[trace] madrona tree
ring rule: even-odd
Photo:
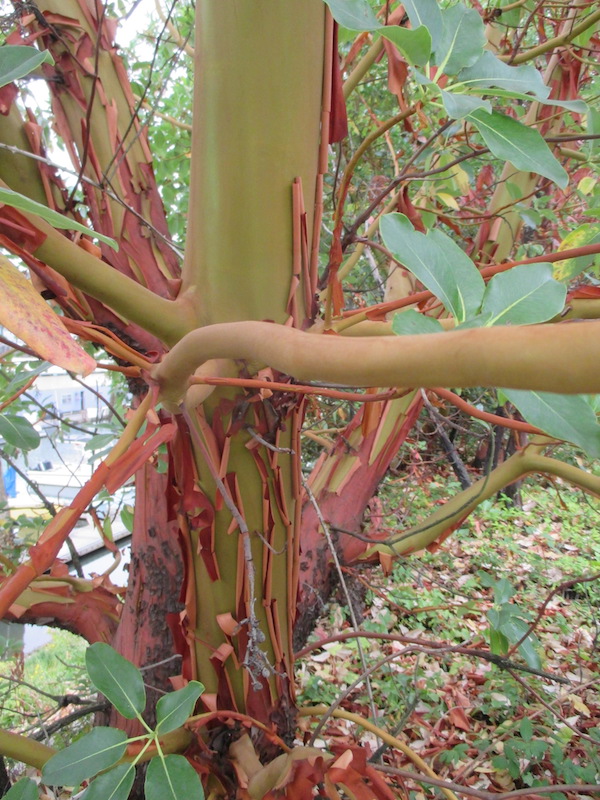
[[[523,2],[484,15],[478,3],[330,1],[196,0],[193,107],[188,203],[182,259],[171,241],[143,120],[152,98],[134,97],[118,50],[110,10],[99,0],[15,2],[8,45],[30,48],[9,51],[0,98],[0,243],[7,254],[0,263],[3,324],[41,357],[84,374],[97,365],[89,353],[105,351],[99,366],[124,373],[133,396],[131,413],[120,438],[69,507],[61,509],[19,563],[3,563],[0,604],[4,618],[48,621],[77,631],[96,647],[108,643],[139,667],[168,660],[144,674],[152,685],[205,686],[191,722],[150,742],[148,752],[178,752],[201,775],[211,797],[310,797],[316,785],[334,799],[342,786],[364,797],[396,796],[358,752],[294,747],[298,711],[294,689],[294,648],[304,641],[331,587],[334,561],[381,561],[436,545],[484,499],[529,472],[554,474],[598,494],[598,478],[548,454],[557,440],[573,441],[594,457],[600,450],[593,395],[600,390],[597,288],[567,292],[569,280],[590,267],[599,248],[597,227],[579,220],[596,179],[586,166],[598,121],[580,97],[593,76],[599,12],[590,1],[560,6]],[[417,526],[378,541],[363,522],[364,510],[421,411],[424,388],[491,423],[521,431],[521,447],[514,455]],[[135,474],[132,566],[124,598],[110,583],[71,579],[56,557],[62,544],[100,489],[115,491]],[[308,400],[316,394],[353,402],[356,411],[305,476],[302,467],[302,426]],[[68,181],[49,155],[46,128],[19,94],[19,81],[31,65],[46,82],[51,99],[51,124],[74,164]],[[490,415],[447,389],[498,387],[527,420]],[[6,733],[0,737],[2,751],[34,765],[44,764],[53,751]],[[379,303],[359,306],[354,282],[374,266],[387,287]],[[117,698],[105,687],[116,709],[111,721],[132,736],[140,732],[138,703]],[[529,255],[520,249],[524,219],[539,225],[543,254]],[[386,74],[392,95],[368,95],[361,82]],[[100,669],[102,650],[91,650],[91,671]],[[82,350],[70,333],[97,348]],[[198,693],[192,687],[185,696],[192,708]],[[146,710],[152,724],[155,696]],[[369,116],[355,116],[365,103]]]

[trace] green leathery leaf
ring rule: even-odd
[[[399,213],[385,215],[380,224],[381,235],[386,246],[398,260],[408,269],[438,298],[459,323],[476,314],[480,307],[485,287],[483,279],[471,260],[450,237],[438,229],[430,230],[426,235],[416,231],[406,216]]]
[[[477,315],[468,319],[462,323],[454,327],[454,330],[459,330],[472,329],[484,327],[487,327],[489,322],[489,315],[477,314]]]
[[[541,73],[531,65],[524,65],[513,67],[506,64],[489,51],[484,51],[477,61],[472,65],[461,70],[456,79],[468,89],[479,89],[495,87],[528,95],[534,95],[536,99],[543,101],[550,93],[550,88],[544,84]]]
[[[545,322],[560,313],[564,307],[566,295],[566,287],[553,278],[552,265],[548,263],[534,263],[536,264],[521,265],[493,277],[486,286],[481,311],[483,315],[489,315],[487,326],[512,324],[521,325]]]
[[[4,800],[38,800],[39,797],[36,783],[29,778],[24,778],[17,781],[4,796]]]
[[[382,27],[376,33],[391,41],[412,65],[417,65],[422,66],[428,62],[431,52],[431,36],[427,28],[422,25],[413,30],[395,25]]]
[[[146,702],[146,694],[142,676],[139,670],[111,647],[106,643],[97,642],[86,649],[86,665],[88,673],[94,685],[125,718],[134,718],[143,712]]]
[[[204,800],[204,794],[199,776],[186,758],[180,755],[168,755],[162,758],[156,756],[149,763],[145,781],[145,794],[146,800],[184,800],[184,798],[194,798],[194,800]]]
[[[350,30],[363,31],[371,31],[381,27],[381,23],[378,21],[367,0],[323,0],[328,6],[334,19],[342,26]]]
[[[582,395],[571,395],[508,389],[503,388],[502,392],[518,409],[525,419],[531,424],[539,428],[554,438],[570,442],[578,446],[591,457],[600,457],[600,426],[597,422],[595,413],[591,406]],[[551,353],[549,363],[551,365]]]
[[[491,103],[487,100],[478,97],[441,90],[442,101],[448,116],[454,119],[460,119],[479,109],[483,110],[487,113],[491,113],[492,109]]]
[[[392,322],[392,330],[395,335],[409,335],[429,333],[439,333],[444,331],[444,329],[438,320],[420,313],[414,309],[408,309],[405,311],[397,312],[394,316]]]
[[[19,210],[39,216],[55,228],[73,230],[84,233],[93,238],[97,238],[115,250],[119,249],[116,241],[110,237],[100,234],[73,220],[62,214],[10,189],[0,187],[0,203],[10,206]]]
[[[7,399],[11,397],[13,393],[19,389],[32,378],[36,377],[48,369],[49,363],[44,361],[32,370],[21,371],[17,372],[7,384],[3,388],[0,394],[1,397]]]
[[[81,782],[114,765],[125,753],[127,738],[125,732],[114,728],[102,727],[96,727],[88,734],[84,736],[68,747],[52,756],[45,764],[42,770],[42,778],[45,783],[52,786],[78,786]]]
[[[0,88],[31,73],[44,63],[55,64],[54,60],[51,54],[48,50],[41,51],[36,48],[31,46],[13,45],[5,45],[0,48]]]
[[[86,790],[80,795],[79,800],[127,800],[135,778],[135,766],[130,763],[126,764],[120,764],[109,771],[102,774],[95,778]]]
[[[434,51],[443,34],[443,23],[440,9],[437,0],[407,0],[403,3],[405,11],[408,15],[412,28],[416,29],[420,26],[424,26],[428,29],[431,36],[433,49]]]
[[[161,735],[177,728],[184,724],[193,711],[196,702],[204,690],[204,686],[199,681],[190,681],[185,687],[165,695],[159,699],[156,708],[156,732]]]
[[[478,60],[486,43],[484,24],[480,15],[475,9],[466,8],[463,4],[459,3],[441,10],[443,29],[441,38],[435,45],[435,62],[442,72],[448,75],[455,75],[462,69],[471,65]]]
[[[553,155],[541,135],[535,130],[526,126],[512,118],[494,111],[490,114],[479,109],[468,116],[479,131],[486,145],[495,156],[512,164],[519,170],[537,173],[554,181],[562,188],[566,187],[569,179],[567,173]]]
[[[491,92],[485,89],[479,90],[483,93],[488,94],[493,94],[495,98],[518,99],[529,101],[535,100],[546,105],[560,107],[564,108],[572,112],[581,114],[585,113],[589,113],[590,108],[583,100],[561,100],[550,98],[541,99],[525,93],[496,88]]]
[[[24,451],[34,450],[40,445],[40,437],[34,427],[26,418],[12,414],[0,414],[0,436],[7,444]]]

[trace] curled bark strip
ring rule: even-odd
[[[163,400],[173,405],[180,403],[188,387],[191,373],[210,359],[243,359],[268,365],[301,381],[307,380],[364,387],[383,386],[400,386],[417,388],[490,386],[564,393],[600,393],[600,338],[594,322],[576,322],[550,326],[540,325],[473,329],[400,337],[342,337],[309,333],[271,323],[248,321],[207,326],[189,333],[174,347],[152,374],[159,384]],[[195,402],[202,402],[210,392],[207,388],[206,395],[198,394]]]

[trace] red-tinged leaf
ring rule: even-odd
[[[454,707],[448,711],[448,716],[453,725],[458,728],[467,732],[471,730],[471,726],[468,718],[463,709],[459,707]]]
[[[426,229],[420,214],[411,201],[408,191],[408,186],[404,186],[401,192],[399,193],[397,203],[397,210],[406,215],[416,230],[426,234]]]
[[[396,800],[396,795],[394,795],[386,782],[367,762],[367,751],[355,745],[345,745],[333,744],[332,749],[337,757],[328,769],[327,777],[336,783],[343,785],[352,791],[357,800]]]
[[[5,257],[0,257],[0,285],[2,292],[2,302],[0,306],[0,323],[28,345],[42,358],[56,365],[87,376],[95,369],[96,363],[72,338],[56,313],[50,308],[33,287],[29,280]]]
[[[401,55],[393,43],[387,39],[383,38],[383,45],[386,52],[388,64],[388,88],[391,93],[396,95],[401,109],[404,110],[407,105],[403,95],[403,90],[408,74],[408,66],[405,59]]]

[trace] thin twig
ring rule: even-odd
[[[563,677],[529,667],[488,651],[462,645],[450,646],[442,642],[429,641],[425,639],[405,636],[400,634],[385,633],[357,630],[353,630],[331,636],[308,645],[294,655],[295,660],[301,658],[314,650],[319,649],[327,644],[346,640],[352,638],[359,638],[376,639],[400,642],[404,644],[418,646],[422,652],[435,653],[443,653],[452,652],[488,661],[503,669],[517,670],[538,676],[557,683],[571,685],[571,681]]]
[[[581,576],[558,584],[548,595],[540,608],[536,617],[527,630],[517,642],[512,646],[508,652],[509,656],[513,654],[518,648],[533,632],[539,623],[549,602],[556,594],[572,587],[580,583],[589,583],[600,579],[600,572],[587,577]]]
[[[172,241],[155,227],[139,212],[127,203],[110,188],[84,175],[79,178],[79,172],[73,169],[57,163],[46,157],[41,156],[11,145],[0,142],[0,148],[17,155],[20,155],[45,164],[56,170],[65,172],[78,178],[82,182],[102,191],[113,201],[117,203],[134,216],[142,226],[150,231],[173,251],[178,257],[182,257],[182,250]],[[21,351],[38,358],[37,354],[17,344],[7,341],[0,336],[0,340]],[[94,238],[94,231],[90,229],[88,236]]]
[[[68,726],[77,720],[87,715],[107,710],[110,705],[106,702],[96,702],[75,710],[71,713],[49,724],[42,724],[40,730],[31,733],[30,738],[38,741],[42,741],[62,729]]]
[[[256,432],[252,426],[246,425],[245,427],[252,437],[253,438],[265,447],[273,452],[286,454],[295,455],[295,451],[289,448],[281,448],[276,446],[264,439],[261,435]]]
[[[333,542],[329,528],[313,493],[304,477],[302,475],[302,484],[314,509],[328,544],[346,600],[350,617],[355,631],[359,628],[353,604],[336,548]],[[359,638],[357,640],[357,647],[362,666],[363,673],[359,680],[359,684],[365,681],[371,712],[373,719],[377,719],[376,707],[371,684],[369,677],[371,673],[367,668],[367,664],[365,654]],[[318,733],[325,723],[325,717],[319,724],[311,739],[312,744]],[[335,704],[336,708],[346,695],[347,691],[339,696]]]
[[[75,373],[69,372],[70,377],[99,399],[102,403],[103,402],[124,429],[126,427],[126,423],[113,405],[102,393],[88,385],[85,381],[78,377]]]
[[[182,654],[175,654],[160,661],[149,664],[138,668],[140,672],[147,671],[164,665],[178,659],[182,658]]]
[[[0,455],[6,462],[21,477],[34,493],[41,501],[44,507],[53,518],[57,515],[57,510],[55,506],[43,493],[36,482],[31,479],[10,457],[3,449],[0,449]],[[79,554],[70,536],[67,536],[65,542],[69,551],[72,563],[78,577],[84,578],[84,574]]]
[[[421,395],[429,416],[435,427],[437,436],[438,436],[451,464],[452,468],[456,475],[460,483],[463,490],[470,488],[472,482],[464,464],[457,450],[443,428],[442,422],[443,418],[432,405],[425,391],[421,389]]]
[[[386,774],[393,775],[417,782],[437,787],[483,800],[509,800],[509,798],[528,798],[535,794],[544,794],[558,792],[578,792],[582,794],[591,795],[600,790],[600,784],[588,784],[584,785],[574,784],[559,784],[551,786],[536,786],[532,788],[522,789],[504,793],[495,793],[463,786],[452,782],[423,776],[412,771],[381,765],[375,765],[376,769]]]

